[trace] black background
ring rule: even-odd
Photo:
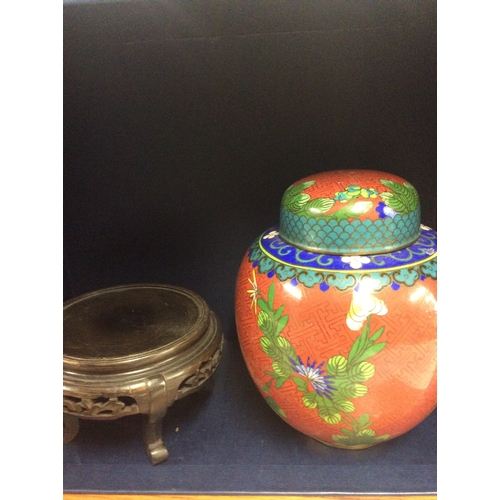
[[[341,168],[366,168],[395,173],[414,184],[422,201],[422,222],[436,230],[436,2],[392,2],[172,1],[168,2],[125,2],[102,4],[66,4],[64,12],[64,300],[100,288],[129,283],[167,283],[188,288],[203,296],[222,321],[228,347],[214,386],[221,387],[231,379],[228,389],[241,404],[248,404],[280,429],[284,425],[260,399],[241,363],[234,322],[233,295],[238,266],[251,242],[264,230],[278,223],[280,196],[290,184],[312,173]],[[435,465],[435,418],[430,425],[431,441],[422,444],[420,463]],[[78,438],[99,445],[99,423],[91,423]],[[404,460],[406,446],[388,443],[378,447],[397,447],[387,464]],[[436,480],[427,478],[424,486],[404,483],[408,490],[422,491]],[[387,480],[376,484],[379,490],[387,486]]]

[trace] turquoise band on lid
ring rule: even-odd
[[[413,244],[420,237],[420,205],[418,195],[414,187],[403,179],[392,174],[368,170],[339,170],[319,174],[308,177],[289,187],[283,196],[280,213],[279,235],[289,243],[300,248],[314,252],[343,255],[358,255],[384,253],[395,251]]]

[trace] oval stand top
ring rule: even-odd
[[[127,370],[133,369],[174,356],[182,352],[204,334],[209,325],[210,311],[204,300],[195,293],[185,289],[169,285],[142,284],[114,287],[95,291],[67,301],[64,305],[63,362],[64,368],[70,371],[100,371],[103,366],[114,366],[113,371],[122,366],[126,366]]]

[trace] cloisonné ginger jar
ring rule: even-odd
[[[328,445],[350,449],[362,449],[395,438],[416,426],[436,408],[437,266],[437,232],[420,224],[420,201],[415,188],[408,182],[393,174],[370,170],[336,170],[309,176],[290,186],[282,197],[279,227],[270,228],[255,240],[242,261],[237,279],[235,303],[238,337],[246,365],[261,394],[276,413],[297,430]]]

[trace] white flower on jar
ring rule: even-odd
[[[365,264],[366,264],[370,262],[370,258],[365,256],[348,256],[346,257],[342,257],[341,260],[343,262],[349,264],[352,269],[360,269],[364,263]]]
[[[384,302],[373,295],[373,284],[366,282],[367,287],[362,285],[366,284],[361,282],[358,290],[353,291],[353,296],[349,312],[346,319],[346,323],[349,328],[356,331],[361,329],[365,320],[366,320],[369,315],[373,314],[382,316],[386,314],[388,310]]]
[[[279,232],[275,230],[273,230],[263,237],[263,239],[271,239],[275,237],[279,234]]]

